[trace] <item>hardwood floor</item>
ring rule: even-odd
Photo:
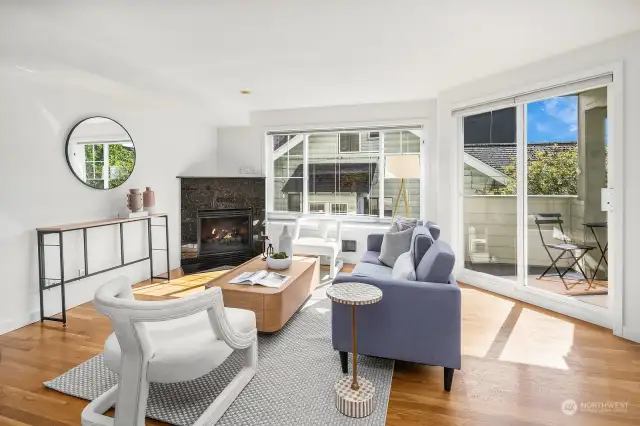
[[[640,424],[640,346],[612,336],[611,331],[463,285],[463,368],[455,373],[452,393],[443,392],[443,368],[396,362],[387,417],[387,425],[481,426],[548,425],[612,426]],[[102,351],[104,340],[111,331],[110,323],[88,303],[70,310],[67,328],[55,323],[33,324],[0,337],[0,425],[25,425],[42,426],[78,425],[85,401],[46,389],[41,383],[68,370]],[[169,284],[144,282],[136,286],[136,297],[142,299],[162,299],[200,291],[210,277],[202,275],[179,278]],[[561,405],[567,399],[576,400],[578,411],[573,415],[562,414]],[[149,421],[149,426],[163,423]]]

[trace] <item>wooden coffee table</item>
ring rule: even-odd
[[[278,289],[264,287],[259,285],[229,284],[229,281],[244,272],[252,272],[267,269],[266,262],[262,260],[262,256],[257,256],[223,275],[210,281],[204,288],[221,287],[223,294],[224,306],[229,307],[247,309],[255,312],[258,332],[274,332],[280,330],[293,315],[305,302],[319,283],[319,259],[315,257],[294,256],[290,268],[276,272],[292,277]]]

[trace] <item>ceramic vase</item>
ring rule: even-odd
[[[292,250],[292,235],[289,233],[287,224],[283,227],[283,231],[279,238],[279,243],[278,247],[280,252],[285,252],[290,259],[293,255]]]
[[[138,212],[142,209],[143,203],[143,196],[139,189],[130,189],[127,195],[127,206],[132,213]]]
[[[146,189],[143,194],[143,210],[150,213],[151,214],[155,213],[155,194],[151,187],[146,187]]]

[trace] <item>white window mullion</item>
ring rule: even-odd
[[[105,189],[109,189],[109,144],[103,144],[103,158],[102,175],[104,186]]]
[[[384,180],[385,172],[385,163],[384,150],[385,132],[380,132],[379,137],[379,189],[378,200],[379,218],[384,218],[384,204],[385,200],[384,196],[385,178]]]
[[[303,209],[302,214],[309,214],[309,170],[308,166],[309,154],[309,144],[308,135],[305,133],[303,141],[303,197]]]
[[[527,208],[527,174],[526,119],[526,105],[516,105],[516,160],[517,170],[516,174],[517,208],[517,270],[518,278],[516,282],[518,287],[523,288],[525,285],[527,277],[527,248],[528,240],[527,235],[528,231]]]

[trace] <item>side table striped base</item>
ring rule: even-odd
[[[373,398],[375,393],[375,388],[370,381],[360,376],[357,377],[357,383],[360,385],[358,390],[351,389],[352,383],[352,376],[344,376],[335,384],[335,398],[336,408],[343,414],[350,417],[359,418],[365,417],[371,414],[374,408],[374,402]]]

